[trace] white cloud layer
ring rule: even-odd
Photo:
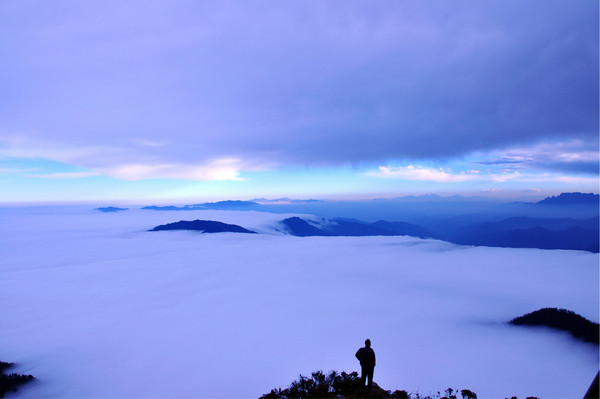
[[[441,242],[403,237],[292,237],[279,234],[269,227],[286,215],[245,212],[207,211],[167,212],[132,210],[114,214],[101,213],[85,207],[0,209],[4,259],[0,274],[3,311],[0,321],[0,350],[4,360],[18,363],[17,372],[34,374],[39,380],[20,389],[19,397],[75,398],[82,397],[257,397],[316,369],[358,370],[354,353],[367,337],[371,339],[378,358],[374,381],[387,389],[404,389],[424,395],[450,387],[471,389],[481,397],[582,397],[598,368],[598,347],[577,342],[565,334],[544,329],[516,328],[504,324],[511,318],[544,307],[567,308],[598,322],[598,254],[573,251],[461,247]],[[259,235],[225,234],[204,235],[191,232],[146,232],[149,228],[184,218],[219,220],[263,232]]]

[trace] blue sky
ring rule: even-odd
[[[167,202],[285,196],[301,198],[367,198],[431,193],[505,196],[546,195],[569,191],[598,192],[598,3],[594,1],[501,1],[482,2],[352,1],[204,1],[0,2],[0,50],[4,56],[0,68],[0,202],[63,201],[140,201]]]

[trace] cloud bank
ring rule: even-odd
[[[482,397],[582,397],[598,368],[598,347],[573,341],[567,334],[505,325],[512,318],[546,306],[570,309],[594,321],[598,321],[598,255],[576,251],[461,247],[437,241],[402,237],[291,237],[273,231],[272,226],[287,215],[254,212],[188,211],[184,217],[238,224],[264,234],[200,234],[193,232],[147,232],[154,226],[182,219],[181,212],[130,210],[119,213],[102,213],[87,207],[37,208],[0,209],[4,266],[0,271],[3,314],[0,324],[0,350],[6,359],[19,363],[18,372],[34,374],[40,381],[23,388],[19,397],[103,397],[256,397],[316,369],[358,370],[354,352],[368,336],[378,356],[374,380],[387,389],[404,389],[424,395],[450,387],[469,388]]]

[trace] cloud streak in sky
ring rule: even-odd
[[[478,171],[471,170],[471,171],[457,173],[453,173],[449,170],[421,167],[423,166],[408,165],[410,166],[402,167],[380,166],[377,171],[365,173],[367,176],[387,178],[393,178],[406,180],[427,181],[431,181],[443,183],[461,182],[476,179]]]
[[[21,137],[20,131],[51,148],[71,148],[74,152],[100,148],[113,155],[93,157],[46,153],[51,159],[65,159],[77,166],[105,170],[121,176],[175,176],[170,165],[208,165],[216,159],[237,159],[250,169],[266,165],[338,165],[368,162],[383,164],[396,159],[432,159],[561,140],[579,140],[583,153],[597,153],[598,105],[598,3],[590,2],[501,1],[480,3],[338,2],[164,2],[40,3],[11,1],[1,3],[0,49],[4,55],[0,78],[4,93],[0,102],[0,131]],[[124,169],[123,154],[130,165],[157,165],[153,171],[147,167]],[[560,161],[538,167],[561,168]],[[224,173],[235,179],[236,167]]]
[[[540,171],[552,171],[556,172],[598,175],[600,159],[598,149],[594,150],[598,142],[597,137],[584,142],[579,139],[573,139],[556,142],[546,142],[531,146],[511,148],[486,154],[479,154],[480,157],[488,159],[481,161],[475,161],[475,164],[493,166],[503,165],[507,168],[518,169],[530,169]]]
[[[103,174],[113,177],[125,180],[164,179],[208,180],[244,180],[239,176],[240,172],[239,161],[234,159],[219,159],[204,165],[159,164],[155,165],[127,164],[110,169],[102,170]]]

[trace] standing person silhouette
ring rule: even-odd
[[[365,339],[365,347],[360,348],[355,355],[359,361],[361,366],[361,377],[363,385],[364,386],[366,380],[368,379],[368,386],[369,390],[372,386],[373,380],[374,368],[376,363],[375,354],[371,347],[371,343],[370,339]]]

